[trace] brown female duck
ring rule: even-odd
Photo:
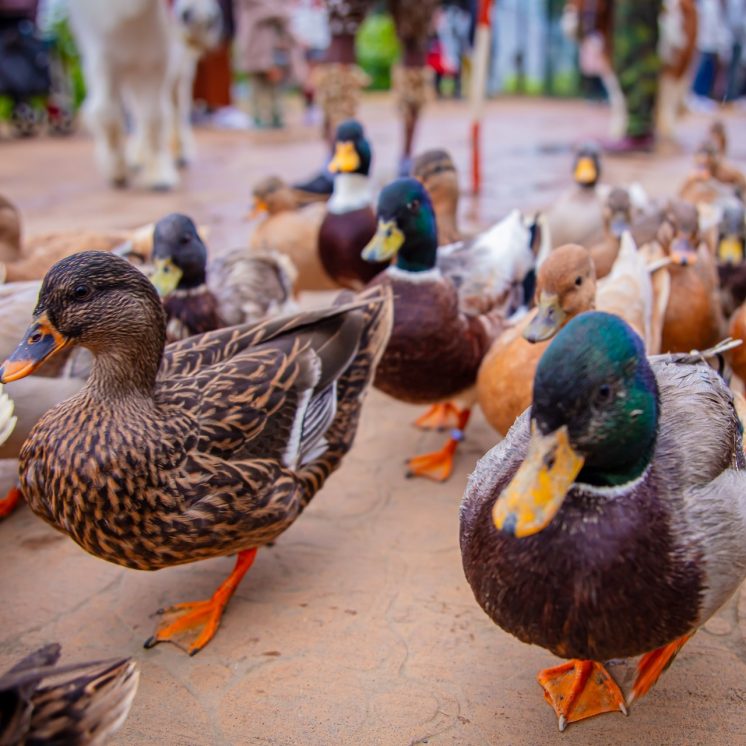
[[[49,644],[30,654],[0,676],[0,744],[35,744],[39,746],[61,744],[72,746],[99,746],[107,741],[125,722],[136,693],[139,681],[139,672],[134,661],[125,659],[76,664],[57,665],[62,650],[58,644]]]
[[[438,242],[441,247],[464,239],[464,235],[459,231],[458,223],[459,183],[455,165],[449,153],[443,149],[433,149],[424,152],[414,159],[412,170],[412,176],[422,182],[430,197],[435,214],[438,231]]]
[[[0,381],[21,379],[66,345],[82,345],[94,353],[93,369],[82,391],[45,414],[29,435],[20,457],[21,488],[32,510],[94,555],[129,568],[152,570],[238,552],[235,569],[210,600],[173,607],[147,646],[166,640],[187,639],[193,655],[213,637],[228,601],[261,546],[275,539],[294,522],[353,444],[363,398],[390,332],[392,309],[390,294],[378,288],[345,305],[273,320],[260,325],[232,327],[174,343],[164,349],[166,324],[160,298],[146,277],[122,259],[107,253],[85,252],[58,262],[45,277],[32,324],[21,344],[0,370]]]

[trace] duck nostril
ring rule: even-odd
[[[39,332],[36,332],[30,336],[28,340],[28,344],[32,345],[37,343],[41,340],[43,335]]]

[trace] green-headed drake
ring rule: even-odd
[[[348,120],[340,124],[336,132],[334,157],[327,168],[335,174],[333,193],[327,204],[327,212],[319,229],[318,246],[319,258],[328,276],[339,285],[358,291],[377,274],[387,266],[388,262],[372,264],[361,259],[361,252],[376,232],[376,219],[369,175],[372,158],[372,149],[359,122]]]
[[[463,435],[475,397],[475,380],[481,360],[501,331],[508,314],[534,293],[526,289],[536,263],[535,249],[539,232],[526,226],[518,210],[473,240],[438,248],[438,232],[432,204],[424,186],[414,178],[397,179],[382,190],[378,201],[378,231],[363,253],[364,259],[395,262],[372,282],[392,287],[394,295],[394,330],[375,376],[374,385],[394,398],[411,404],[440,404],[416,422],[423,427],[438,427],[455,415],[454,429],[444,449],[409,460],[409,473],[445,481],[451,473],[454,453]],[[447,403],[457,398],[464,408]]]
[[[470,480],[462,503],[460,540],[465,574],[480,605],[497,624],[524,642],[541,645],[558,656],[573,660],[541,672],[538,678],[558,716],[559,726],[606,711],[625,710],[625,698],[600,661],[643,655],[628,702],[646,693],[689,637],[724,604],[746,576],[746,478],[740,425],[729,388],[699,355],[670,355],[646,358],[642,341],[624,321],[608,313],[588,312],[573,319],[558,334],[539,362],[534,383],[533,405],[517,421],[504,440],[482,458]]]

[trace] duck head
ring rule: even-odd
[[[362,252],[362,257],[367,261],[376,262],[394,260],[398,268],[411,272],[426,271],[436,267],[438,241],[436,219],[430,199],[423,185],[414,178],[403,178],[395,181],[385,187],[380,193],[377,212],[378,222],[377,232]]]
[[[700,241],[699,220],[699,215],[696,207],[690,203],[680,200],[672,200],[667,209],[664,220],[658,232],[658,239],[674,263],[683,266],[693,265],[697,260],[697,252]]]
[[[573,173],[574,180],[579,186],[591,189],[595,187],[600,179],[601,171],[601,159],[599,147],[594,143],[589,142],[584,144],[577,150],[574,162]]]
[[[252,192],[253,202],[249,215],[249,219],[256,219],[265,214],[272,216],[281,212],[296,209],[298,205],[298,201],[290,187],[280,178],[273,176],[262,180],[255,186]]]
[[[339,125],[336,132],[334,147],[334,155],[328,166],[329,171],[333,173],[353,173],[368,176],[372,158],[371,146],[365,136],[362,125],[355,120],[347,120]]]
[[[146,276],[124,259],[108,252],[87,251],[74,254],[59,261],[48,271],[42,283],[32,322],[16,349],[0,368],[0,382],[5,383],[26,377],[61,350],[71,345],[79,345],[89,348],[96,356],[109,357],[112,372],[121,379],[144,380],[154,383],[165,340],[165,315],[157,292]]]
[[[740,264],[746,256],[746,216],[743,203],[737,200],[728,202],[724,209],[718,228],[717,258],[720,263],[727,264]]]
[[[607,233],[617,239],[620,239],[625,230],[629,230],[632,220],[632,206],[630,196],[626,189],[615,187],[610,192],[605,202],[603,209],[603,214],[604,222]]]
[[[720,120],[716,120],[711,124],[709,131],[709,139],[717,146],[719,154],[722,157],[726,155],[727,149],[727,132],[724,123]]]
[[[721,154],[719,145],[712,139],[708,139],[702,142],[695,153],[695,170],[699,177],[703,179],[714,178],[720,164]]]
[[[536,299],[537,307],[536,315],[524,330],[523,335],[526,340],[533,343],[544,341],[555,335],[568,320],[585,311],[595,308],[596,278],[595,267],[589,250],[582,246],[574,244],[568,244],[553,251],[540,267],[537,277]]]
[[[206,282],[207,250],[193,221],[186,215],[173,213],[157,221],[154,232],[153,255],[154,271],[150,278],[161,297],[165,297],[177,289],[188,289],[198,287]]]
[[[642,340],[623,320],[610,314],[594,311],[577,316],[559,332],[542,357],[536,370],[531,418],[531,438],[526,457],[510,483],[499,496],[493,509],[493,522],[498,529],[517,537],[529,536],[543,530],[559,511],[574,482],[606,487],[622,486],[641,476],[651,461],[657,435],[659,400],[655,377],[646,357]]]
[[[459,195],[458,176],[454,162],[448,152],[442,149],[433,149],[424,152],[415,158],[411,174],[424,185],[434,205],[441,205],[455,216],[458,207]]]

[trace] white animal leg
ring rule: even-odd
[[[602,81],[608,93],[611,112],[610,133],[612,138],[619,138],[623,137],[626,131],[627,123],[627,114],[626,101],[616,76],[610,69],[602,77]]]
[[[181,61],[182,68],[175,83],[174,97],[173,132],[173,150],[177,164],[181,167],[189,165],[194,159],[196,148],[191,124],[192,92],[197,62],[196,58],[185,56]]]

